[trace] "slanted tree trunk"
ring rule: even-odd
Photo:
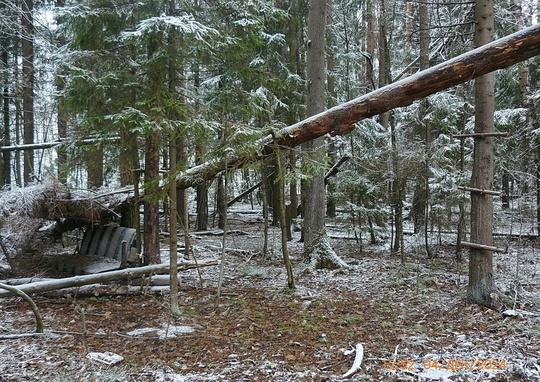
[[[294,147],[313,139],[329,134],[337,135],[350,133],[358,121],[386,112],[395,108],[408,106],[417,100],[451,87],[471,80],[487,73],[510,66],[534,56],[540,54],[540,23],[461,55],[425,70],[385,86],[374,91],[320,113],[258,140],[259,150],[236,154],[231,153],[220,159],[212,160],[179,173],[177,177],[177,187],[183,188],[195,186],[201,182],[213,178],[227,167],[239,167],[264,158],[264,150],[272,147],[276,144],[288,147]]]
[[[493,294],[495,289],[493,273],[493,253],[487,249],[471,248],[469,258],[469,269],[468,302],[489,307],[493,307]],[[471,242],[487,246],[493,246],[493,196],[487,193],[471,192]],[[475,82],[475,133],[482,134],[494,132],[494,73],[490,73],[477,78]],[[494,157],[494,137],[486,136],[475,136],[473,171],[472,172],[471,187],[478,189],[493,190]],[[492,41],[494,30],[494,7],[493,0],[476,0],[475,9],[476,28],[475,33],[475,45],[478,46],[486,44]]]

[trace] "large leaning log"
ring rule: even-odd
[[[355,123],[399,107],[405,107],[420,99],[496,70],[505,68],[540,54],[540,23],[475,49],[428,69],[337,106],[281,130],[272,136],[266,136],[258,141],[258,152],[230,154],[222,158],[209,161],[180,173],[176,179],[178,188],[188,188],[209,180],[227,168],[237,168],[262,158],[266,151],[276,145],[289,147],[293,147],[327,134],[338,135],[350,133],[355,127]]]
[[[161,274],[168,273],[170,269],[169,264],[158,264],[135,268],[130,268],[96,274],[76,276],[66,278],[41,281],[20,285],[15,287],[17,290],[25,292],[27,294],[40,293],[60,289],[106,282],[139,278],[146,275]],[[201,260],[196,262],[182,262],[178,263],[178,270],[185,270],[200,267],[217,265],[220,261],[212,259],[207,260]],[[0,290],[0,298],[9,296],[13,293],[5,290]]]

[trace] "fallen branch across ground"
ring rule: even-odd
[[[72,277],[37,282],[21,285],[15,288],[28,294],[45,292],[64,288],[80,286],[113,281],[135,279],[146,275],[161,274],[169,273],[170,267],[168,264],[157,264],[135,268],[130,268],[96,274],[76,276]],[[218,265],[220,261],[213,259],[208,259],[195,262],[180,262],[177,269],[180,271],[201,267]],[[6,297],[11,295],[11,293],[0,289],[0,297]]]

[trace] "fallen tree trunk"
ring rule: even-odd
[[[275,134],[266,136],[257,142],[258,148],[256,152],[230,154],[222,158],[212,160],[179,173],[176,179],[178,188],[193,187],[209,180],[227,168],[238,168],[262,158],[264,153],[276,146],[294,147],[327,134],[338,135],[350,133],[354,128],[355,123],[367,118],[372,117],[396,108],[410,105],[415,101],[496,70],[505,68],[540,54],[540,23],[480,47],[394,83],[387,85],[372,92],[318,114],[288,127],[282,129]]]
[[[132,279],[138,278],[147,275],[168,273],[170,268],[169,264],[158,264],[135,268],[130,268],[96,274],[77,276],[59,279],[49,280],[20,285],[14,288],[27,294],[38,293],[59,289],[113,281]],[[200,267],[217,265],[220,261],[212,259],[193,262],[184,262],[178,263],[178,270],[185,270]],[[7,297],[13,293],[4,290],[0,290],[0,297]]]

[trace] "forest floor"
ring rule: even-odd
[[[364,354],[361,369],[348,380],[360,381],[540,381],[540,267],[538,242],[511,244],[508,254],[494,254],[496,284],[509,305],[498,311],[466,304],[467,260],[457,263],[452,246],[438,246],[436,257],[428,260],[409,238],[405,263],[382,246],[358,244],[335,226],[329,228],[333,248],[351,267],[341,271],[320,270],[310,274],[299,272],[303,247],[297,237],[288,243],[295,268],[296,290],[286,289],[286,273],[282,262],[278,229],[271,230],[269,254],[261,255],[263,227],[239,213],[231,221],[231,231],[227,239],[222,297],[216,302],[219,266],[204,268],[200,276],[196,270],[183,271],[180,296],[182,318],[174,320],[169,314],[169,295],[149,292],[132,295],[79,296],[71,290],[68,296],[51,295],[34,297],[45,322],[45,335],[29,337],[12,336],[32,332],[35,325],[33,315],[27,304],[17,298],[2,298],[0,304],[0,381],[339,381],[352,365],[357,344],[363,344]],[[191,239],[197,258],[218,258],[222,236],[193,233]],[[88,358],[107,352],[124,357],[119,363],[107,365]],[[514,315],[503,314],[503,309],[513,309]],[[164,258],[168,250],[164,240]]]

